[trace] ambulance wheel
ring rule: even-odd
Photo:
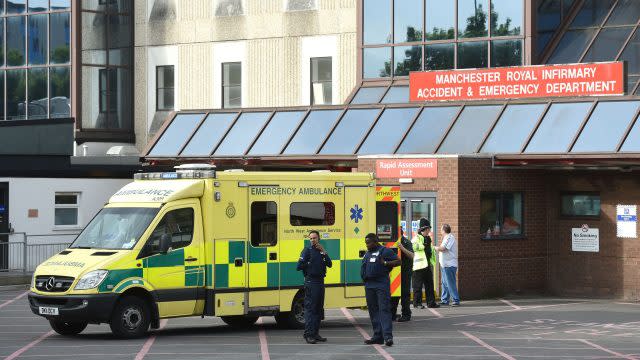
[[[151,320],[151,315],[149,307],[145,301],[135,296],[127,296],[120,300],[116,306],[113,312],[110,323],[110,327],[114,335],[121,338],[135,338],[144,336],[148,330]]]
[[[304,315],[304,294],[300,292],[294,299],[292,303],[292,311],[286,312],[281,312],[276,315],[275,319],[278,325],[283,327],[297,329],[303,329],[305,324]]]
[[[237,328],[244,328],[249,327],[253,325],[257,322],[258,318],[257,316],[245,316],[239,315],[241,316],[222,316],[221,318],[223,322],[232,327]]]
[[[87,326],[87,322],[66,322],[62,320],[56,319],[50,319],[49,321],[52,329],[56,332],[61,335],[70,336],[76,335],[82,332]]]

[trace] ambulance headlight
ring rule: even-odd
[[[109,272],[106,270],[96,270],[90,272],[86,274],[79,280],[74,289],[77,290],[84,290],[96,288],[104,279]]]

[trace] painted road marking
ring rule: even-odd
[[[19,349],[5,358],[5,360],[12,360],[18,357],[25,352],[45,339],[55,333],[52,329],[50,331],[40,336],[40,337]]]
[[[268,348],[268,344],[266,336],[266,333],[263,327],[260,327],[259,334],[260,346],[261,352],[261,356],[262,360],[270,360],[270,357]],[[262,317],[258,319],[258,324],[263,324],[263,319]]]
[[[0,304],[0,309],[1,309],[6,306],[27,295],[30,292],[26,291],[13,298]]]
[[[430,308],[428,308],[429,311],[437,317],[440,318],[444,317],[443,315],[434,309]]]
[[[521,310],[524,308],[517,305],[516,305],[509,301],[505,299],[498,299],[502,302],[510,306],[515,310]]]
[[[146,356],[154,342],[155,342],[156,337],[155,333],[147,339],[143,346],[138,353],[135,358],[135,360],[142,360]],[[168,321],[167,319],[162,319],[160,322],[159,330],[163,329],[166,325]]]
[[[638,360],[638,358],[634,357],[634,356],[622,354],[606,348],[584,339],[579,339],[579,341],[592,347],[608,353],[616,356],[619,357],[630,360]]]
[[[498,354],[504,358],[510,360],[516,360],[513,357],[497,349],[478,338],[464,331],[458,331],[470,339],[491,351]]]
[[[487,312],[464,314],[446,316],[442,317],[445,319],[463,317],[485,315],[507,313],[513,312],[518,310],[512,309],[506,310],[500,310]],[[524,309],[525,311],[530,310],[541,309],[545,308],[562,306],[575,305],[589,303],[589,302],[584,301],[582,302],[576,302],[557,304],[547,305],[529,306]],[[428,318],[412,320],[412,322],[416,322],[436,320],[441,319],[430,317]]]
[[[341,310],[346,318],[351,322],[351,323],[360,333],[363,337],[363,338],[368,339],[368,335],[364,329],[358,325],[355,319],[351,314],[346,308],[341,308]],[[394,358],[379,345],[375,343],[374,348],[387,360],[394,360]]]

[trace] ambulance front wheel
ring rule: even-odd
[[[68,322],[56,319],[50,319],[49,321],[52,329],[57,333],[61,335],[70,336],[76,335],[82,332],[87,326],[87,322]]]
[[[114,335],[121,338],[135,338],[144,336],[149,328],[151,320],[151,313],[147,302],[138,297],[132,296],[126,296],[118,302],[113,312],[110,323],[110,327]]]
[[[287,312],[282,312],[278,313],[275,317],[277,324],[283,327],[291,328],[296,329],[303,329],[305,324],[304,317],[304,293],[300,293],[293,299],[291,311]]]
[[[221,318],[223,322],[232,327],[237,328],[245,328],[251,326],[257,322],[258,318],[257,316],[245,316],[239,315],[241,316],[222,316]]]

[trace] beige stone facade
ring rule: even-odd
[[[356,37],[356,0],[315,0],[315,10],[303,11],[285,11],[287,0],[243,0],[244,16],[216,16],[216,5],[221,0],[147,0],[135,2],[135,79],[134,83],[136,144],[139,149],[143,149],[157,128],[158,116],[151,102],[155,102],[155,80],[152,75],[158,52],[153,49],[167,49],[168,57],[175,57],[176,81],[176,108],[180,110],[218,108],[217,93],[219,70],[215,58],[229,55],[218,49],[218,44],[239,44],[243,50],[243,98],[242,107],[274,107],[308,105],[304,100],[305,82],[310,81],[303,74],[308,59],[304,57],[303,48],[313,48],[313,37],[321,37],[333,47],[332,51],[334,91],[333,103],[342,103],[356,85],[357,48]],[[154,117],[156,124],[151,127]]]

